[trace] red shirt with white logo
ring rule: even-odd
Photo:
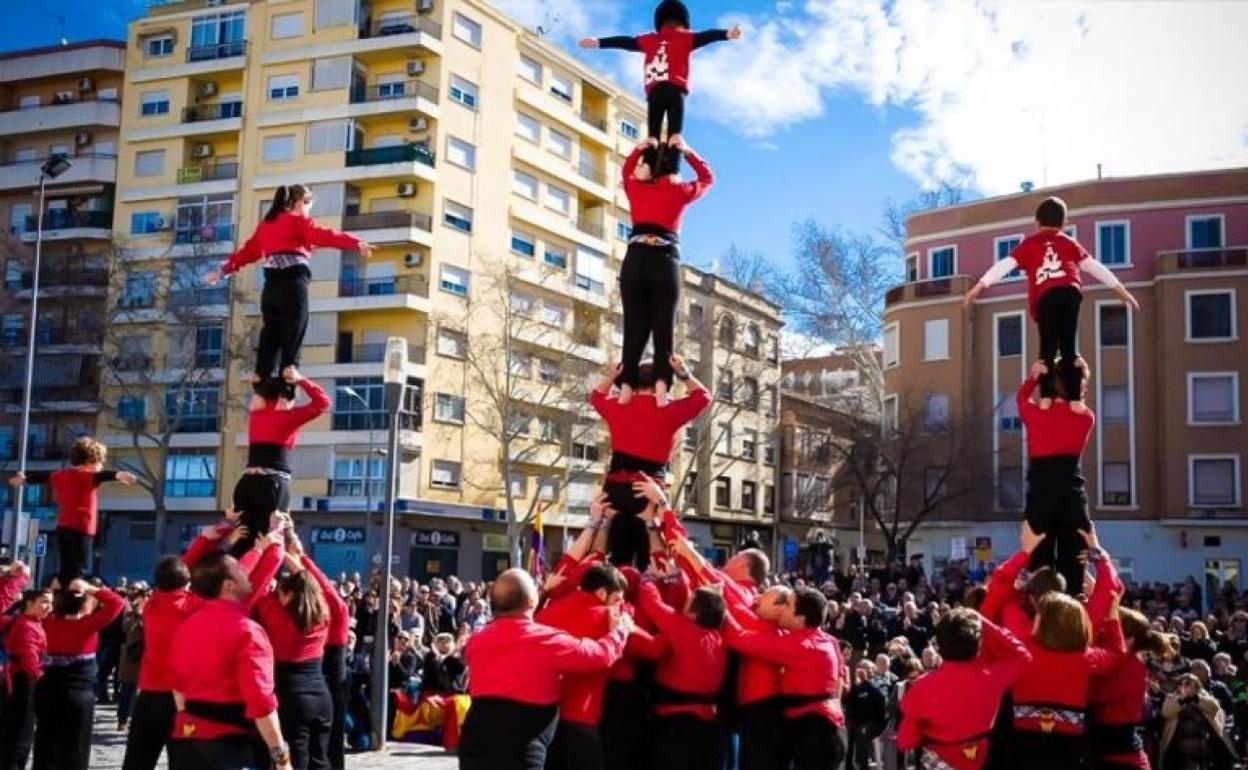
[[[1062,232],[1051,228],[1043,228],[1024,239],[1011,255],[1027,276],[1029,310],[1033,320],[1037,317],[1036,308],[1040,298],[1047,292],[1055,288],[1069,286],[1079,289],[1081,285],[1079,263],[1091,255],[1074,239]]]

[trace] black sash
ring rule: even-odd
[[[254,729],[254,721],[246,717],[244,704],[240,702],[232,702],[222,703],[190,700],[186,701],[184,709],[187,714],[220,724],[235,727],[249,731]]]

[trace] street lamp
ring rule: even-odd
[[[46,181],[60,176],[72,165],[64,154],[56,154],[48,158],[40,168],[38,214],[32,280],[31,303],[26,355],[25,386],[23,394],[23,407],[21,415],[19,458],[19,479],[26,473],[37,324],[38,300],[46,186]],[[11,534],[6,527],[5,540],[13,544],[13,558],[20,558],[21,534],[20,522],[24,493],[24,483],[20,483],[15,489]]]
[[[386,344],[383,375],[387,413],[389,421],[389,460],[387,467],[385,506],[383,525],[383,545],[380,596],[381,600],[374,637],[374,663],[372,681],[372,713],[376,751],[384,750],[387,734],[388,676],[390,591],[392,575],[393,544],[398,477],[400,432],[399,417],[402,411],[406,378],[408,342],[402,337],[389,337]]]

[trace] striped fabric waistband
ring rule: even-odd
[[[264,266],[267,269],[283,269],[300,265],[306,265],[310,264],[310,259],[308,255],[298,252],[279,252],[266,255]]]
[[[921,766],[922,770],[958,770],[927,748],[921,750]]]
[[[47,655],[43,661],[44,668],[57,667],[66,667],[76,665],[85,662],[95,661],[96,656],[93,652],[89,654],[71,655]]]
[[[646,234],[637,234],[630,237],[629,243],[651,246],[662,247],[669,247],[677,244],[675,241],[661,236]]]
[[[1042,733],[1050,733],[1059,727],[1063,728],[1058,732],[1082,732],[1085,724],[1085,714],[1080,711],[1058,707],[1023,705],[1015,705],[1013,711],[1016,728],[1020,722],[1032,722]]]

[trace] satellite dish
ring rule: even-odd
[[[1022,192],[1027,193],[1032,192],[1035,186],[1033,182],[1029,180],[1025,180],[1020,184],[1020,188]]]

